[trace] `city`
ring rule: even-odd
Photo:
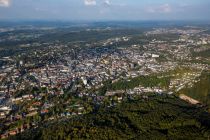
[[[15,52],[1,57],[1,76],[0,97],[1,138],[4,138],[21,133],[28,129],[36,128],[44,122],[69,118],[80,115],[88,114],[104,103],[108,101],[107,107],[113,107],[122,102],[128,94],[129,96],[144,95],[148,95],[145,93],[168,94],[177,94],[183,89],[187,87],[193,87],[200,79],[200,77],[204,71],[209,71],[209,67],[210,58],[195,55],[210,49],[210,34],[206,33],[209,28],[191,27],[183,27],[181,28],[160,28],[154,29],[137,34],[124,36],[116,36],[106,39],[96,40],[93,44],[87,41],[63,43],[57,40],[53,42],[45,42],[22,43],[18,45],[20,50],[13,50]],[[20,35],[14,36],[12,31],[10,34],[3,35],[1,42],[9,41],[11,42],[19,40]],[[116,31],[124,29],[104,28],[106,29],[96,29],[98,33],[108,32],[110,36]],[[199,104],[199,102],[185,95],[181,94],[179,98],[193,104]],[[28,32],[22,33],[23,39],[42,37],[39,33],[32,36]],[[78,33],[88,32],[89,33],[96,31],[93,29],[78,31]],[[51,30],[57,30],[60,28],[46,30],[46,32],[51,32]],[[41,28],[39,32],[45,32]],[[2,29],[2,33],[7,32]]]
[[[210,12],[210,0],[204,0],[86,0],[0,0],[0,140],[134,140],[208,140],[210,136]]]

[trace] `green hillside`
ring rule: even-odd
[[[98,140],[107,139],[142,139],[164,139],[182,139],[186,140],[187,139],[206,140],[210,134],[210,114],[208,113],[202,108],[198,106],[194,106],[187,103],[172,95],[152,95],[148,96],[140,96],[132,98],[133,99],[128,98],[128,100],[112,108],[107,108],[101,107],[96,111],[94,113],[83,116],[77,117],[67,120],[60,120],[56,122],[44,125],[34,130],[29,131],[15,137],[11,137],[11,139],[25,139],[36,140],[41,139],[45,140],[70,139],[94,139]]]
[[[210,73],[208,72],[203,72],[203,73],[200,78],[200,81],[196,83],[193,87],[187,87],[178,92],[178,94],[184,94],[192,98],[197,100],[206,105],[208,105],[209,108],[210,106]]]

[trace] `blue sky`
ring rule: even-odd
[[[0,20],[210,20],[210,15],[209,17],[210,9],[210,0],[0,0]]]

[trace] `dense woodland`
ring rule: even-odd
[[[11,139],[27,139],[36,140],[41,139],[45,140],[54,139],[171,139],[201,139],[208,139],[210,132],[210,115],[203,108],[189,104],[173,95],[168,95],[164,94],[160,95],[151,94],[146,96],[144,95],[132,98],[133,99],[129,98],[124,102],[112,108],[102,107],[90,114],[66,120],[61,120],[48,124],[42,126],[37,129],[28,131],[19,135],[15,137],[11,137]]]

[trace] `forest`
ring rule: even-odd
[[[202,107],[189,104],[186,102],[173,95],[169,95],[165,94],[160,95],[150,94],[139,96],[132,99],[128,98],[126,101],[111,108],[106,107],[102,106],[98,110],[86,115],[82,116],[77,116],[73,118],[69,119],[61,120],[55,122],[47,123],[35,129],[27,131],[14,137],[9,138],[15,140],[22,139],[27,139],[36,140],[41,139],[45,140],[62,139],[108,139],[139,139],[143,140],[150,139],[171,139],[197,139],[201,140],[204,139],[208,139],[210,132],[210,115]]]

